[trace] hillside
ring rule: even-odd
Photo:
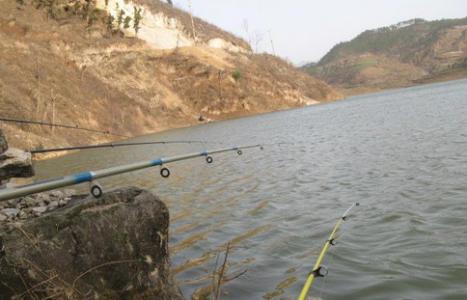
[[[411,20],[388,27],[365,31],[349,42],[340,43],[331,49],[321,60],[317,65],[305,65],[303,69],[333,85],[346,89],[349,93],[367,90],[374,90],[407,86],[427,81],[433,81],[463,77],[467,76],[467,18],[450,20],[428,21],[420,19]]]
[[[0,23],[0,117],[6,117],[56,123],[95,129],[122,135],[135,136],[172,128],[198,124],[202,121],[218,120],[308,105],[340,98],[340,94],[323,82],[302,73],[277,57],[253,54],[248,44],[239,38],[201,20],[196,18],[192,22],[189,14],[157,1],[138,0],[134,2],[121,0],[75,1],[53,0],[1,0]],[[12,146],[25,148],[62,146],[109,141],[119,137],[107,134],[0,122]],[[138,11],[139,17],[137,39],[135,35],[135,16]]]

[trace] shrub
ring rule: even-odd
[[[111,15],[108,15],[106,22],[106,26],[107,30],[111,35],[113,32],[113,23],[115,18]]]
[[[241,79],[242,75],[240,71],[239,70],[235,70],[232,74],[232,76],[235,81],[239,81]]]
[[[140,24],[142,17],[142,10],[143,9],[134,7],[133,25],[133,29],[135,30],[135,35],[137,35],[140,28]]]
[[[99,9],[94,8],[93,10],[88,13],[87,19],[88,23],[88,27],[90,27],[95,23],[93,22],[97,21],[100,14],[100,13]]]
[[[123,24],[125,12],[122,10],[121,9],[118,13],[117,18],[117,24],[118,28],[121,28],[122,23]]]
[[[132,19],[131,17],[127,16],[126,16],[123,23],[123,28],[125,29],[129,29],[130,27],[130,23]]]

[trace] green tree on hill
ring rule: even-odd
[[[122,23],[123,25],[125,13],[122,9],[118,12],[117,19],[117,24],[118,28],[121,28]]]
[[[110,14],[107,18],[106,22],[106,26],[108,33],[113,34],[114,24],[113,25],[115,18],[111,15]]]
[[[133,25],[133,29],[135,30],[135,35],[136,37],[138,33],[140,28],[140,23],[142,19],[142,10],[143,9],[134,7]]]
[[[123,27],[125,29],[129,29],[130,27],[130,23],[132,19],[131,17],[127,16],[126,16],[124,20]]]
[[[88,27],[91,27],[98,19],[100,13],[99,9],[94,8],[89,12],[87,17]]]

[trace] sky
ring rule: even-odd
[[[391,25],[414,18],[423,18],[429,20],[448,18],[461,18],[467,16],[467,0],[285,0],[191,0],[193,14],[250,42],[254,50],[275,54],[292,62],[297,65],[309,62],[317,61],[323,56],[337,43],[350,40],[365,30]],[[189,11],[189,0],[173,0],[175,5]]]

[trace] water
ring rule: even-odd
[[[146,170],[101,181],[106,188],[134,185],[150,189],[161,196],[170,208],[172,260],[177,279],[187,299],[198,288],[209,284],[217,253],[230,241],[234,247],[229,257],[229,275],[248,269],[245,275],[225,285],[223,299],[294,299],[337,218],[353,201],[362,203],[351,220],[345,224],[337,246],[332,248],[325,262],[329,270],[329,277],[318,280],[310,296],[323,299],[467,299],[467,81],[463,80],[350,98],[345,101],[161,133],[133,139],[137,141],[199,139],[224,142],[228,145],[256,143],[290,142],[294,144],[268,147],[264,151],[248,150],[241,157],[229,153],[216,156],[214,165],[207,165],[203,159],[177,163],[171,166],[173,176],[168,180],[161,179],[157,169]],[[201,150],[204,145],[170,145],[88,151],[38,163],[38,178],[46,178],[136,161]]]

